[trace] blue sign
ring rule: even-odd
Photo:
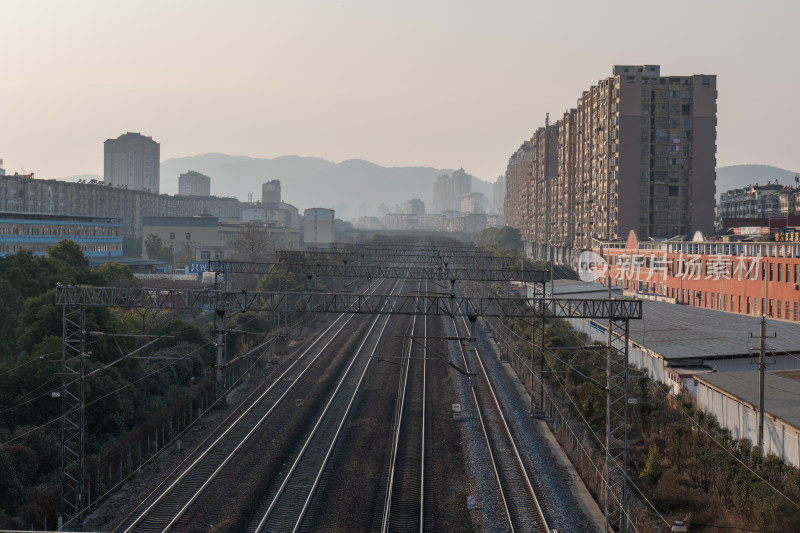
[[[209,271],[208,270],[208,262],[194,261],[188,263],[186,267],[186,274],[197,274]]]

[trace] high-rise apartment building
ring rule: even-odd
[[[437,177],[434,183],[433,198],[433,208],[432,212],[439,213],[446,211],[459,211],[462,195],[472,192],[472,176],[467,174],[462,167],[451,175],[444,175]]]
[[[405,213],[413,215],[424,215],[426,212],[425,204],[420,198],[414,198],[405,203]]]
[[[210,196],[210,177],[195,171],[190,170],[179,176],[179,195],[184,196]]]
[[[492,213],[495,214],[502,214],[504,209],[505,189],[506,182],[505,181],[505,176],[500,175],[493,184]]]
[[[530,141],[525,141],[515,153],[509,159],[505,177],[506,187],[505,186],[504,216],[506,225],[519,229],[523,240],[527,242],[532,242],[531,227],[529,223],[529,212],[531,207],[529,190],[531,181],[530,158]]]
[[[140,190],[158,193],[160,182],[160,145],[151,138],[137,133],[128,132],[115,139],[107,139],[104,144],[104,183],[108,185],[135,190]]]
[[[573,263],[581,250],[591,249],[593,240],[623,239],[633,229],[640,240],[713,232],[716,152],[716,77],[712,75],[661,76],[659,65],[639,66],[614,66],[612,75],[583,92],[575,108],[566,112],[560,120],[537,130],[530,141],[530,164],[524,165],[525,150],[520,149],[510,159],[507,171],[506,222],[520,229],[532,257]]]
[[[281,185],[279,180],[272,180],[262,184],[262,204],[266,207],[278,206],[281,202]]]

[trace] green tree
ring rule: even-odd
[[[140,286],[139,280],[134,276],[129,267],[115,262],[110,263],[106,263],[95,269],[95,272],[100,275],[105,279],[107,285],[118,287]]]
[[[660,463],[661,459],[657,445],[652,445],[649,449],[648,458],[643,468],[638,469],[639,477],[644,481],[646,485],[652,488],[657,484],[663,473]]]
[[[144,239],[144,248],[149,259],[160,261],[169,264],[173,264],[173,256],[172,252],[168,247],[164,245],[162,239],[155,234],[151,233]]]
[[[62,239],[55,246],[48,248],[48,257],[63,261],[69,265],[75,267],[88,267],[89,261],[78,244],[69,239]]]
[[[518,229],[507,226],[500,228],[487,228],[483,230],[476,235],[476,241],[478,245],[488,247],[515,250],[522,253],[523,248],[521,236]]]

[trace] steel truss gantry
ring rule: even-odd
[[[426,314],[456,316],[515,317],[548,316],[558,318],[606,318],[616,320],[641,319],[641,301],[630,299],[566,299],[544,298],[480,297],[445,295],[411,295],[291,292],[232,291],[201,289],[164,289],[66,286],[62,285],[56,288],[56,305],[136,308],[219,309],[237,311],[341,313],[384,314]]]

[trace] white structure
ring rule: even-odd
[[[757,446],[758,430],[758,372],[753,370],[736,372],[715,372],[696,376],[698,407],[707,413],[713,414],[721,425],[731,429],[731,436],[735,439],[747,438]],[[765,387],[766,393],[763,437],[764,454],[776,454],[795,466],[800,468],[800,381],[783,376],[780,372],[766,372],[765,377]]]
[[[328,247],[335,241],[334,232],[334,210],[323,208],[313,208],[304,210],[304,239],[306,247]]]
[[[136,190],[140,190],[158,193],[160,184],[160,145],[151,138],[137,133],[128,132],[116,139],[107,139],[104,144],[104,181],[106,185]]]
[[[470,192],[461,196],[460,210],[462,214],[482,214],[486,213],[488,203],[484,194],[477,192]]]
[[[257,207],[251,207],[247,208],[243,208],[241,212],[241,222],[266,221],[266,212],[263,208]]]
[[[179,190],[178,194],[184,196],[210,196],[210,177],[195,171],[190,170],[179,176]]]

